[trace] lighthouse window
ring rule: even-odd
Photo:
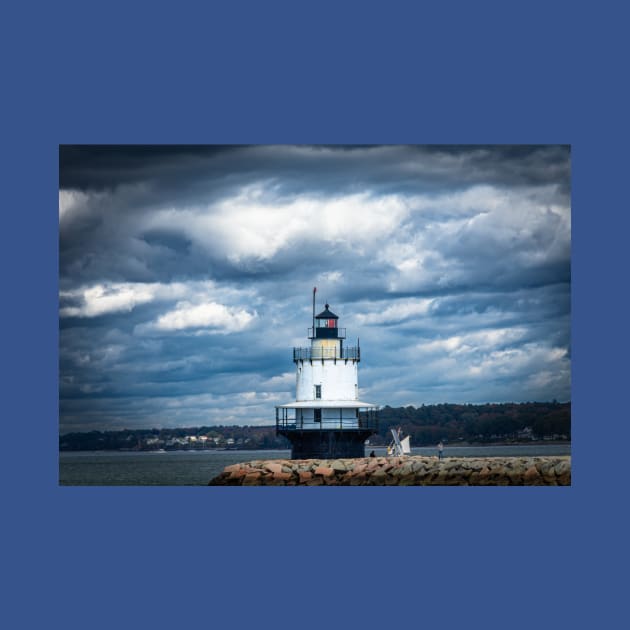
[[[335,328],[336,326],[336,321],[333,319],[319,319],[321,320],[317,320],[317,326],[323,328]]]
[[[315,385],[315,398],[320,399],[321,399],[321,385]]]
[[[320,409],[314,409],[314,421],[317,422],[321,422],[322,418],[322,410]]]

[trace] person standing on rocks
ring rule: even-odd
[[[437,446],[438,452],[438,458],[441,460],[443,457],[443,445],[442,441],[440,441]]]

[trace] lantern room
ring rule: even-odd
[[[314,328],[309,330],[309,339],[345,339],[345,329],[340,329],[338,326],[338,316],[329,310],[329,304],[325,304],[325,310],[314,317]]]

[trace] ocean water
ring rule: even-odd
[[[208,451],[129,452],[101,451],[64,452],[59,453],[59,484],[73,486],[85,485],[108,486],[133,486],[156,485],[170,486],[187,485],[207,485],[209,480],[220,473],[225,466],[243,461],[290,458],[290,450]],[[533,444],[512,446],[487,445],[481,446],[445,446],[444,457],[528,456],[543,455],[571,455],[571,444]],[[412,455],[433,456],[437,454],[436,447],[412,448]],[[386,448],[374,447],[375,454],[380,457],[386,454]],[[372,450],[367,445],[366,456]]]

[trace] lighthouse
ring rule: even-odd
[[[293,347],[293,361],[296,367],[296,401],[276,407],[276,434],[285,436],[292,444],[292,459],[365,457],[364,443],[369,436],[377,431],[377,405],[359,401],[358,380],[358,367],[361,357],[359,340],[355,346],[347,346],[344,342],[346,338],[345,329],[338,326],[339,317],[330,310],[330,305],[326,303],[323,311],[315,316],[315,299],[316,287],[313,291],[313,327],[308,330],[309,347]]]

